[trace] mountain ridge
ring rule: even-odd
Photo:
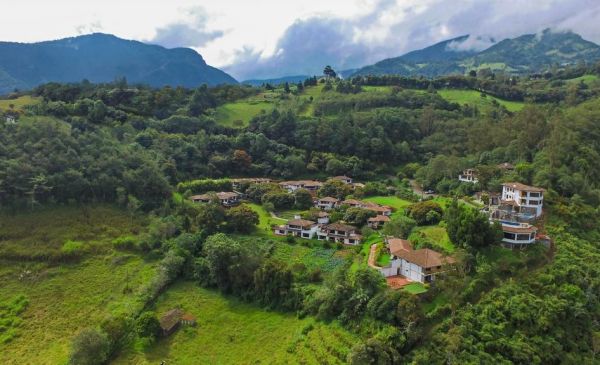
[[[356,71],[352,76],[395,74],[406,76],[422,76],[433,77],[450,74],[463,74],[474,69],[487,68],[515,73],[540,72],[543,68],[558,64],[567,64],[581,61],[590,62],[600,60],[600,46],[584,39],[578,34],[571,32],[554,32],[547,29],[539,34],[526,34],[513,38],[506,38],[480,51],[468,50],[458,51],[447,48],[454,42],[464,43],[469,40],[469,35],[465,35],[437,43],[431,46],[409,52],[401,56],[385,59],[374,64],[365,66]]]
[[[174,86],[196,87],[202,84],[214,85],[226,83],[238,83],[235,79],[223,71],[206,64],[201,55],[189,48],[176,48],[168,49],[159,45],[149,44],[133,40],[126,40],[110,34],[99,33],[33,43],[0,42],[0,93],[5,93],[17,88],[31,88],[47,82],[76,82],[86,79],[92,82],[109,82],[119,77],[125,77],[130,83],[142,83],[157,87],[169,85]]]

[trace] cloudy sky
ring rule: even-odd
[[[339,70],[354,68],[421,48],[446,39],[466,34],[475,35],[469,47],[484,48],[490,44],[476,39],[501,39],[551,28],[558,31],[571,30],[594,42],[600,43],[600,0],[252,0],[22,0],[11,2],[10,15],[0,19],[0,40],[26,42],[54,39],[93,32],[113,33],[119,37],[160,44],[166,47],[193,47],[211,64],[226,70],[239,80],[316,73],[327,63]]]

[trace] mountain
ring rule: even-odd
[[[456,62],[476,54],[476,51],[466,50],[460,50],[458,46],[468,39],[469,35],[459,37],[440,42],[426,48],[410,52],[402,56],[383,60],[373,65],[364,67],[355,72],[352,76],[365,75],[396,74],[409,76],[410,75],[422,75],[432,77],[440,74],[459,73],[463,72],[462,68]]]
[[[295,75],[293,76],[286,76],[278,78],[264,79],[254,79],[246,80],[240,83],[255,86],[260,86],[267,83],[272,85],[276,85],[283,84],[286,82],[291,83],[296,83],[301,82],[313,76],[305,75]]]
[[[471,50],[461,50],[460,44],[467,41],[470,36],[463,36],[445,41],[423,49],[410,52],[402,56],[381,61],[373,65],[364,67],[357,71],[353,76],[362,75],[368,75],[395,74],[409,76],[423,76],[432,77],[456,73],[464,74],[467,70],[483,68],[498,69],[513,73],[537,72],[552,65],[574,64],[581,61],[594,62],[600,59],[600,46],[592,42],[583,39],[580,35],[570,32],[553,32],[548,29],[539,34],[526,34],[516,38],[503,40],[482,51],[478,52]]]
[[[506,39],[470,58],[463,61],[463,66],[470,68],[478,68],[488,66],[492,68],[504,68],[512,72],[535,72],[552,65],[559,65],[572,64],[583,61],[588,62],[594,62],[600,59],[600,46],[592,42],[583,39],[580,35],[570,32],[559,33],[546,30],[539,34],[528,34],[512,39]]]
[[[142,83],[157,87],[167,85],[176,86],[195,87],[205,83],[211,85],[227,83],[238,83],[235,79],[219,69],[209,66],[197,52],[188,48],[167,49],[161,46],[146,44],[141,42],[121,39],[113,35],[98,33],[58,40],[27,44],[23,43],[0,42],[0,93],[5,93],[17,88],[24,89],[31,88],[46,82],[75,82],[86,79],[92,82],[109,82],[118,77],[126,77],[130,83]]]

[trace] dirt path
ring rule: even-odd
[[[377,244],[373,244],[372,246],[371,244],[368,261],[368,265],[373,268],[377,269],[379,268],[375,263],[377,251]]]

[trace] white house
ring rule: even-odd
[[[473,183],[478,183],[477,172],[475,169],[465,169],[467,170],[463,170],[462,174],[459,175],[458,180],[462,182]]]
[[[318,227],[317,223],[309,220],[299,219],[293,219],[288,221],[285,225],[275,226],[273,228],[274,234],[286,236],[289,235],[308,239],[312,239],[315,235],[317,233]]]
[[[385,224],[385,223],[390,221],[390,220],[389,216],[383,215],[376,215],[378,216],[369,218],[367,223],[368,227],[374,229],[378,229]]]
[[[317,218],[317,223],[321,225],[328,224],[330,220],[330,214],[324,211],[321,211],[316,214]]]
[[[331,178],[333,180],[341,181],[345,183],[346,184],[353,184],[353,180],[351,177],[345,176],[336,176]]]
[[[502,241],[504,246],[511,248],[523,248],[531,244],[536,242],[537,228],[527,223],[511,224],[503,223],[502,226],[503,236]]]
[[[205,203],[211,202],[216,197],[217,200],[219,200],[220,204],[225,207],[228,207],[236,205],[240,203],[240,194],[233,192],[218,192],[212,194],[210,193],[198,195],[194,195],[189,198],[194,202],[198,202]]]
[[[363,237],[357,233],[359,231],[356,227],[340,223],[334,223],[326,225],[320,226],[317,232],[317,239],[324,240],[341,243],[348,245],[358,245]]]
[[[382,274],[386,276],[392,276],[401,275],[410,280],[425,283],[434,281],[436,276],[445,271],[446,267],[456,262],[454,258],[447,256],[427,248],[414,250],[410,242],[402,239],[392,238],[387,241],[389,250],[392,257],[390,266],[381,270]]]
[[[280,182],[279,184],[282,188],[290,193],[292,193],[299,189],[305,189],[311,192],[315,192],[320,189],[323,184],[321,182],[312,180],[300,180],[298,181],[288,181]]]
[[[502,184],[503,188],[501,198],[502,204],[511,204],[517,208],[519,208],[520,213],[531,214],[536,218],[541,217],[543,210],[543,197],[544,189],[536,187],[530,186],[515,182],[511,182]]]
[[[335,198],[331,197],[324,197],[317,200],[316,207],[322,210],[330,210],[334,209],[339,202],[339,200]]]

